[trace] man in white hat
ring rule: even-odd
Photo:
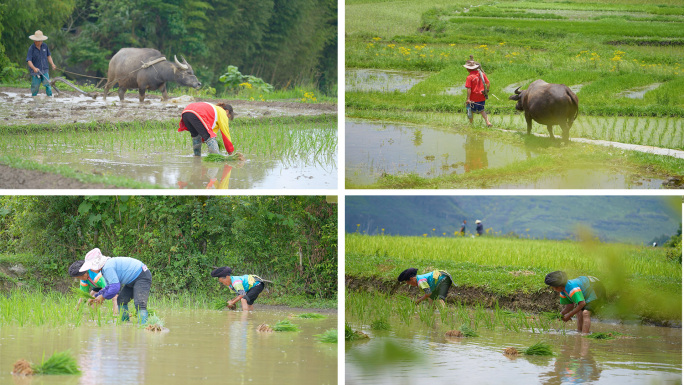
[[[466,103],[470,108],[473,113],[479,112],[483,117],[488,127],[492,126],[485,111],[485,102],[487,98],[486,93],[490,86],[489,80],[484,72],[480,71],[480,64],[473,60],[471,55],[471,59],[467,61],[465,65],[463,65],[469,72],[465,83],[465,87],[467,90],[467,99]],[[471,124],[474,122],[471,114],[468,115]]]
[[[41,82],[45,87],[47,96],[52,96],[52,92],[50,84],[48,71],[50,65],[53,69],[57,69],[52,59],[49,48],[44,41],[48,39],[39,29],[34,35],[28,37],[35,42],[29,48],[27,58],[28,65],[31,70],[32,79],[31,84],[31,90],[32,96],[36,96],[39,91]]]
[[[480,219],[476,220],[476,231],[478,236],[482,236],[484,230],[483,229],[483,225],[481,221],[482,220],[478,220]]]

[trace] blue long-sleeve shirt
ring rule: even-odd
[[[103,295],[105,299],[110,299],[117,295],[123,285],[124,286],[134,281],[146,267],[142,262],[136,259],[128,257],[116,257],[108,260],[102,268],[102,273],[107,283],[106,287],[97,294],[99,295]]]

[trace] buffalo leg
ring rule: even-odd
[[[562,137],[563,141],[568,142],[569,142],[569,133],[570,125],[566,123],[566,124],[561,125],[562,131]]]
[[[122,88],[120,85],[119,87],[118,94],[121,102],[125,101],[124,100],[124,96],[127,90],[128,89]]]
[[[547,125],[547,129],[549,133],[551,139],[555,139],[554,135],[553,134],[553,129],[552,125]]]
[[[142,87],[140,87],[139,90],[139,100],[141,103],[143,102],[145,97],[146,89]]]
[[[166,101],[168,99],[167,88],[166,90],[166,85],[165,83],[161,85],[160,89],[162,93],[162,101]]]
[[[527,134],[529,135],[531,134],[532,124],[532,120],[530,116],[525,115],[525,117],[527,125]]]

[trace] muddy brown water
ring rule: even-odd
[[[575,384],[580,383],[603,384],[680,384],[682,377],[682,329],[647,326],[634,326],[592,322],[592,332],[613,331],[629,334],[628,338],[601,341],[589,339],[569,330],[564,334],[558,331],[542,334],[529,331],[514,332],[497,329],[478,329],[479,337],[467,338],[446,338],[444,327],[426,327],[416,319],[409,328],[399,321],[391,323],[391,331],[375,331],[346,317],[352,328],[368,333],[372,339],[346,343],[345,365],[347,385],[376,384],[413,384],[427,380],[432,384]],[[555,357],[524,356],[509,358],[503,355],[504,349],[513,347],[520,351],[540,341],[551,344]],[[568,328],[573,328],[569,321]]]
[[[454,131],[437,129],[432,127],[370,122],[348,119],[345,125],[346,133],[346,180],[357,185],[365,185],[373,183],[386,174],[395,175],[413,173],[426,178],[455,174],[461,174],[481,169],[502,167],[509,164],[533,158],[537,155],[534,150],[522,146],[499,142],[479,136],[461,134]],[[592,170],[569,169],[560,173],[531,182],[511,183],[496,185],[500,188],[663,188],[664,179],[622,174],[613,170],[592,169]]]
[[[156,311],[170,331],[163,333],[148,332],[131,325],[111,325],[99,326],[88,324],[79,327],[41,328],[5,326],[0,327],[0,384],[90,385],[187,384],[337,384],[337,344],[319,342],[313,336],[337,327],[337,314],[331,314],[325,319],[291,319],[301,328],[300,332],[258,333],[255,328],[262,323],[273,324],[288,317],[290,310],[265,310],[257,308],[254,312],[194,310]],[[14,378],[10,373],[14,362],[21,358],[40,363],[44,352],[46,357],[54,352],[71,349],[83,374],[75,376],[38,376],[28,379]]]

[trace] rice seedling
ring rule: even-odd
[[[338,341],[338,334],[337,329],[330,329],[328,330],[327,330],[323,333],[314,335],[314,336],[319,342],[328,343],[337,343]]]
[[[390,330],[391,326],[389,322],[385,319],[377,319],[372,322],[370,326],[372,330]]]
[[[245,156],[241,153],[237,152],[236,154],[230,155],[213,154],[209,154],[202,158],[202,161],[209,162],[218,162],[241,161],[245,161]]]
[[[468,325],[464,324],[458,329],[462,333],[463,337],[478,337],[479,335],[475,330]]]
[[[71,293],[80,298],[87,299],[91,299],[93,298],[90,294],[83,291],[77,288],[71,287],[70,289]]]
[[[288,320],[281,320],[276,323],[272,328],[274,331],[279,332],[289,332],[300,331],[299,327],[295,324],[292,323]]]
[[[541,341],[533,345],[523,351],[523,354],[528,355],[550,356],[554,354],[551,348],[551,345],[542,341]]]
[[[212,308],[215,310],[222,310],[226,308],[227,306],[227,301],[224,299],[216,299],[212,304]]]
[[[164,327],[164,323],[162,319],[155,315],[149,315],[146,323],[144,329],[150,331],[154,331],[158,332],[163,331]]]
[[[32,375],[36,374],[43,375],[66,375],[79,374],[80,372],[77,363],[75,359],[69,350],[60,352],[56,352],[46,360],[43,357],[43,361],[38,365],[34,365],[24,360],[19,360],[14,364],[13,375]]]
[[[345,340],[348,341],[353,341],[363,339],[369,339],[370,337],[366,334],[360,331],[353,330],[350,325],[346,323],[345,326]]]
[[[322,319],[327,318],[327,316],[319,313],[302,313],[295,316],[299,318],[312,319]]]
[[[594,332],[590,334],[585,337],[597,340],[611,340],[623,335],[622,333],[614,332]]]

